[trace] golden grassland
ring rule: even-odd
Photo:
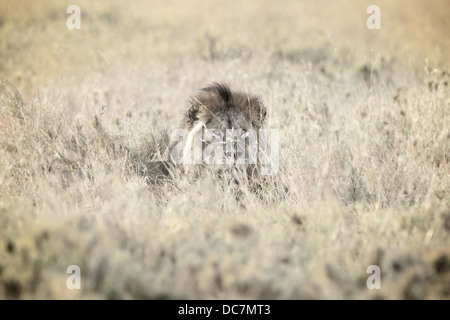
[[[81,30],[66,29],[66,7],[72,3],[61,1],[0,1],[0,299],[373,299],[450,299],[450,125],[449,53],[450,6],[447,1],[244,1],[133,1],[128,4],[118,1],[76,1],[81,9]],[[194,182],[180,177],[161,185],[152,185],[131,169],[134,164],[163,158],[170,132],[178,127],[189,96],[212,81],[225,81],[242,90],[261,95],[268,109],[267,128],[280,129],[280,172],[266,182],[259,196],[244,189],[240,202],[214,176],[206,175]],[[382,30],[366,29],[366,7],[375,3],[381,7]],[[66,285],[68,265],[81,266],[82,290],[69,290]],[[381,266],[381,290],[368,290],[366,268],[371,265]]]

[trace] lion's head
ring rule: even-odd
[[[232,91],[226,84],[215,83],[203,89],[189,100],[189,107],[183,119],[183,127],[171,137],[173,142],[170,151],[171,161],[191,168],[191,165],[209,166],[215,171],[222,175],[228,176],[234,180],[246,177],[254,178],[258,173],[258,151],[259,131],[263,126],[266,115],[266,109],[259,97],[238,91]]]

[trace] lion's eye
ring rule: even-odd
[[[219,130],[216,129],[212,131],[212,134],[217,137],[221,137],[222,136],[222,132]]]
[[[241,137],[247,137],[249,134],[247,130],[248,129],[241,129],[241,133],[240,131]]]

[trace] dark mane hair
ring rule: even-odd
[[[262,127],[266,114],[266,109],[259,97],[239,91],[232,91],[229,86],[223,83],[215,82],[214,83],[200,90],[198,94],[189,99],[189,108],[185,115],[183,122],[183,126],[189,130],[193,128],[195,122],[199,120],[205,123],[214,115],[228,109],[238,109],[246,116],[255,128],[259,128]]]

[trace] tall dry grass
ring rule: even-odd
[[[224,8],[219,2],[151,2],[126,5],[79,2],[82,12],[82,30],[65,30],[65,4],[56,1],[37,6],[25,1],[16,4],[2,1],[0,5],[0,57],[1,86],[0,96],[0,298],[14,299],[107,298],[152,298],[358,299],[373,298],[398,299],[448,299],[450,281],[449,110],[447,17],[448,4],[439,0],[424,13],[425,1],[382,3],[382,30],[377,33],[365,29],[365,2],[337,1],[329,4],[306,1],[232,3]],[[194,182],[179,176],[163,184],[155,186],[133,170],[135,164],[163,158],[170,132],[178,127],[188,96],[210,81],[222,80],[261,96],[268,108],[268,128],[280,129],[280,174],[265,182],[263,193],[257,195],[244,188],[240,201],[215,176],[207,175]],[[368,290],[366,268],[374,263],[382,269],[382,290]],[[74,264],[81,267],[82,290],[68,290],[66,268]]]

